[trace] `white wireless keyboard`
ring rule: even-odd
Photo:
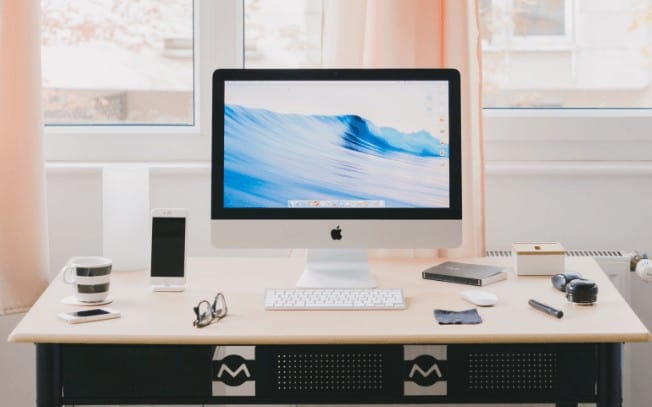
[[[265,293],[264,306],[266,310],[393,310],[406,308],[404,297],[401,289],[388,288],[370,289],[352,289],[348,288],[320,289],[287,288],[283,289],[266,289]]]

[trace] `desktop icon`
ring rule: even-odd
[[[330,234],[332,239],[335,240],[341,240],[342,238],[342,231],[338,225],[337,227],[331,230]]]

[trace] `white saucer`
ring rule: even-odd
[[[101,301],[95,302],[84,302],[80,301],[74,296],[70,296],[62,299],[61,302],[72,305],[79,305],[90,306],[105,305],[110,303],[114,300],[111,296],[107,296],[107,298]]]

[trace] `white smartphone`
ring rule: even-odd
[[[120,317],[120,311],[110,308],[98,308],[94,309],[84,310],[66,313],[59,313],[58,317],[70,323],[80,323],[108,319],[116,318]]]
[[[152,290],[157,291],[183,291],[185,287],[186,254],[187,238],[187,210],[182,208],[156,208],[151,211],[152,223],[151,255],[150,270],[150,279]]]

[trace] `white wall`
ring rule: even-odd
[[[630,163],[611,164],[596,162],[585,162],[581,164],[545,162],[535,164],[488,164],[486,180],[486,235],[488,248],[510,248],[512,241],[559,241],[568,249],[605,249],[642,250],[652,254],[652,215],[649,210],[652,199],[652,164]]]
[[[509,248],[512,241],[560,241],[569,249],[639,249],[652,254],[652,216],[649,211],[652,200],[652,166],[633,164],[630,169],[620,167],[616,170],[600,164],[571,165],[567,164],[545,164],[532,167],[517,165],[493,164],[489,161],[486,180],[487,248]],[[53,276],[71,255],[102,254],[102,199],[101,170],[99,166],[77,166],[49,165],[47,184],[51,257],[50,266]],[[185,207],[189,209],[189,256],[210,256],[217,252],[209,245],[209,166],[200,164],[187,166],[155,166],[151,175],[150,202],[152,207]],[[6,405],[21,406],[34,405],[34,346],[27,344],[11,344],[4,342],[0,344],[0,370],[5,380],[0,381],[0,392]],[[633,387],[641,401],[632,406],[644,405],[643,400],[652,396],[652,375],[646,370],[652,362],[652,352],[648,343],[637,347],[640,357],[634,357],[634,376],[639,377]],[[652,284],[644,284],[634,279],[633,295],[639,303],[652,294]],[[0,317],[0,336],[7,337],[21,316]],[[652,328],[652,308],[644,309],[635,305],[643,320]]]

